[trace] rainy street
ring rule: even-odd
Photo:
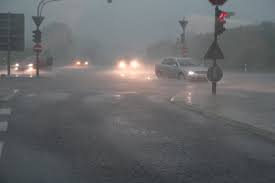
[[[265,81],[274,80],[275,74],[231,73],[225,73],[224,80],[218,85],[217,96],[215,100],[211,95],[211,85],[206,82],[190,82],[183,80],[163,79],[159,80],[152,76],[140,79],[129,79],[101,69],[90,69],[76,70],[64,68],[55,71],[41,78],[14,78],[1,80],[0,107],[1,121],[9,121],[0,125],[1,134],[0,139],[0,182],[10,183],[23,182],[49,182],[53,183],[98,182],[182,182],[203,183],[207,182],[216,183],[227,182],[250,183],[257,182],[266,183],[275,182],[275,146],[273,133],[275,128],[271,122],[274,117],[272,110],[275,86]],[[203,113],[204,109],[208,109],[209,113]],[[266,111],[263,116],[261,109]]]

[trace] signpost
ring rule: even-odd
[[[24,42],[25,36],[25,29],[24,25],[25,23],[24,18],[24,14],[1,13],[0,16],[0,51],[6,51],[8,52],[7,61],[7,74],[10,75],[10,57],[11,51],[22,51],[24,50],[25,40]]]
[[[33,50],[36,52],[40,52],[38,53],[42,52],[42,46],[39,44],[37,44],[33,46]]]
[[[215,40],[210,47],[205,56],[204,59],[210,59],[215,60],[220,59],[224,59],[224,55],[221,49],[218,44],[217,40]]]
[[[33,31],[33,41],[35,44],[33,48],[33,49],[36,54],[36,76],[39,77],[40,66],[39,61],[39,56],[42,51],[41,40],[42,42],[42,34],[39,28],[44,19],[44,17],[40,16],[33,16],[32,18],[36,26],[36,30]]]
[[[223,75],[223,73],[222,69],[218,66],[217,61],[217,60],[222,59],[224,59],[224,55],[218,43],[218,36],[220,36],[226,29],[224,28],[225,22],[226,24],[225,18],[229,18],[229,17],[234,15],[236,13],[232,12],[226,12],[219,9],[219,6],[222,6],[225,2],[226,4],[227,0],[209,0],[209,1],[212,5],[216,6],[215,11],[215,25],[214,40],[204,57],[204,60],[209,59],[213,60],[213,64],[208,70],[207,76],[208,80],[212,82],[212,95],[216,95],[217,82],[218,82],[222,79]]]
[[[223,72],[221,68],[217,65],[215,66],[213,66],[208,69],[207,76],[208,80],[213,82],[217,82],[221,81],[221,80],[223,76]]]

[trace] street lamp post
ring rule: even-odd
[[[185,35],[186,33],[186,29],[188,22],[184,17],[183,19],[179,21],[180,24],[183,31],[183,34],[182,32],[180,40],[181,42],[181,52],[182,56],[185,56],[187,52],[186,45],[186,39]]]

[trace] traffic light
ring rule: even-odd
[[[216,21],[215,32],[217,36],[222,34],[222,33],[226,31],[226,28],[223,26],[227,23],[226,22],[225,18],[229,17],[229,13],[226,12],[221,10],[218,8],[216,8]]]
[[[33,32],[33,42],[36,43],[41,43],[42,35],[41,31],[39,30],[35,30],[31,32]]]

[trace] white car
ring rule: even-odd
[[[181,79],[196,80],[207,80],[207,74],[208,68],[206,67],[195,64],[191,58],[187,58],[167,57],[169,58],[164,58],[161,63],[156,65],[155,68],[155,73],[158,78],[165,77]]]

